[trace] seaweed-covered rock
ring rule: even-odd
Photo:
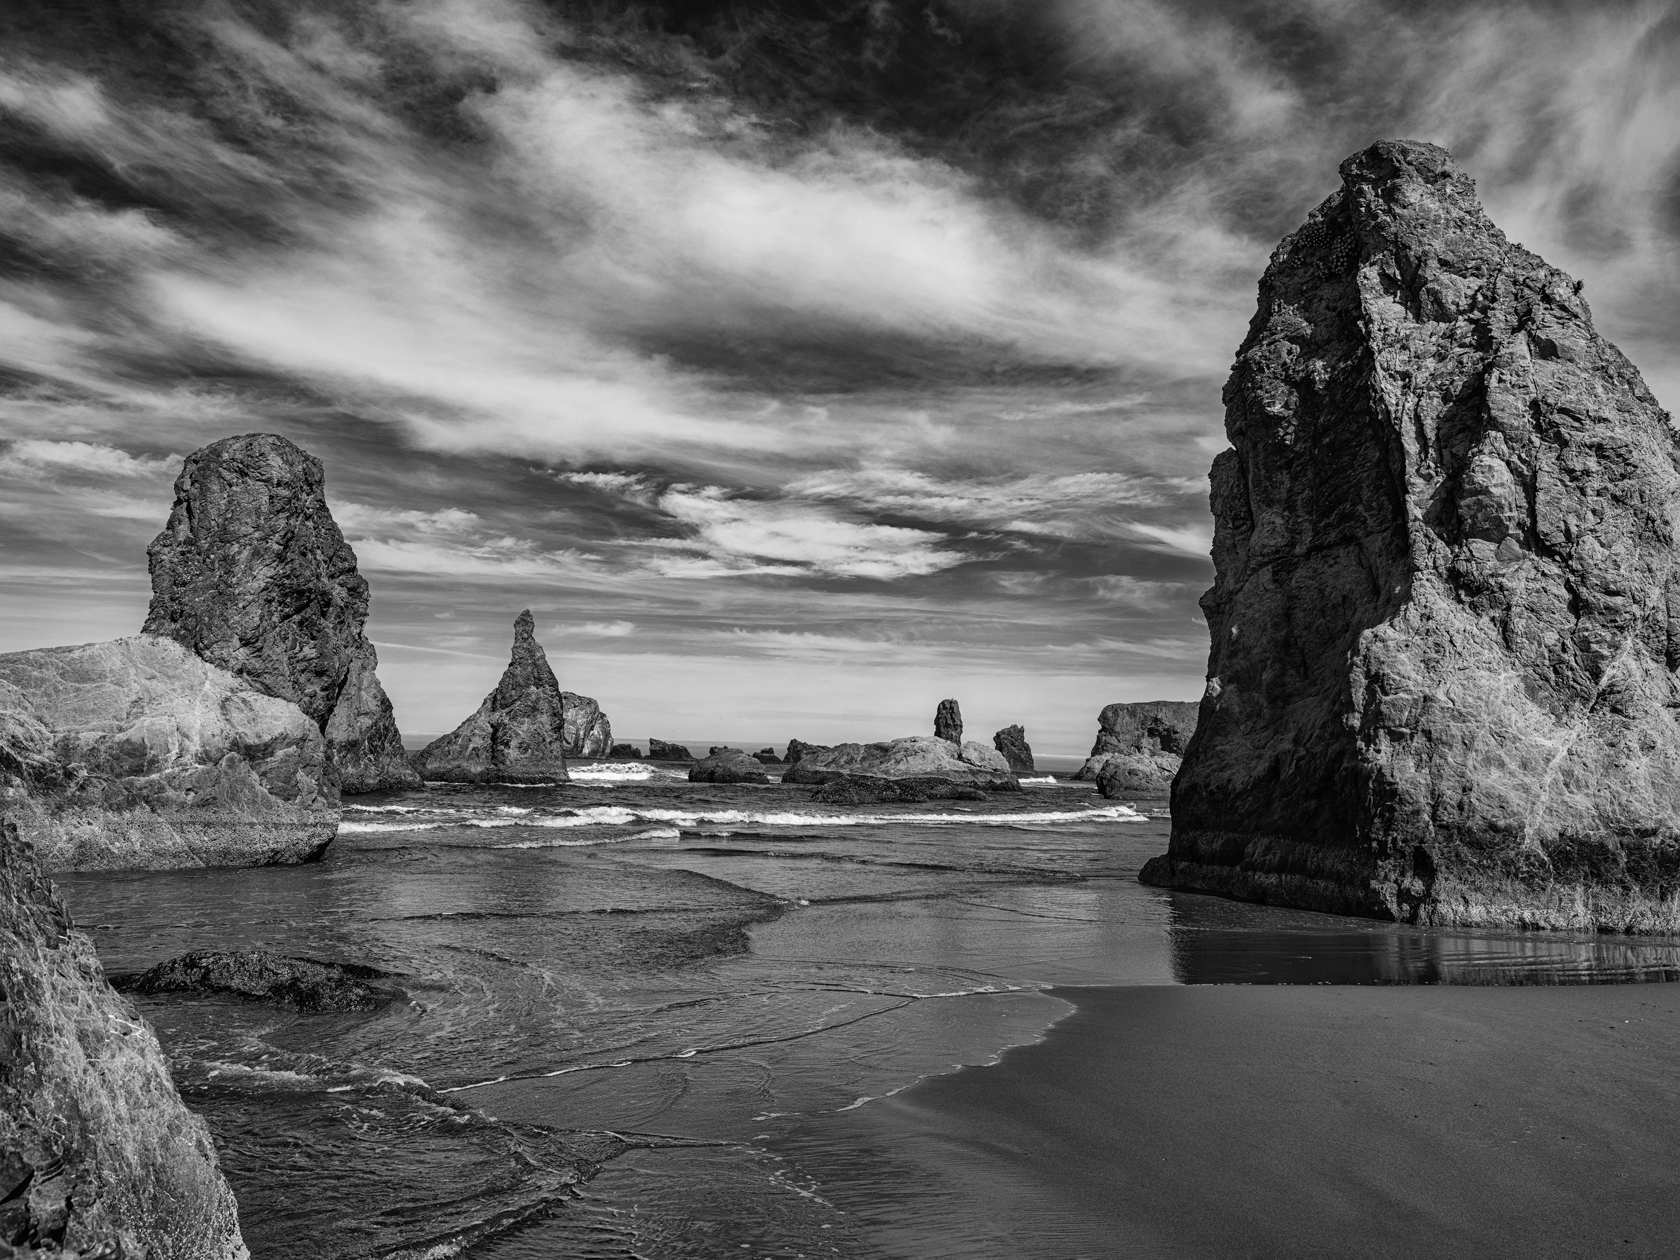
[[[1098,782],[1105,764],[1117,757],[1123,758],[1131,773],[1150,786],[1131,789],[1138,791],[1165,791],[1170,785],[1198,723],[1199,702],[1156,701],[1109,704],[1099,714],[1099,730],[1090,755],[1074,779]],[[1146,770],[1144,761],[1155,769]]]
[[[1012,725],[995,733],[993,739],[994,747],[1005,760],[1011,770],[1018,774],[1034,774],[1035,770],[1032,751],[1025,738],[1024,729],[1019,725]]]
[[[0,655],[0,803],[16,818],[49,870],[80,870],[296,863],[319,856],[336,834],[341,811],[322,733],[296,705],[264,693],[168,639],[144,635],[101,643]]]
[[[657,739],[649,739],[649,746],[648,759],[673,761],[678,760],[694,760],[693,754],[687,747]]]
[[[0,1254],[43,1260],[144,1257],[154,1260],[248,1260],[233,1194],[223,1178],[209,1130],[183,1103],[170,1076],[165,1056],[152,1030],[106,982],[90,939],[72,928],[61,900],[38,866],[31,847],[10,820],[0,820]]]
[[[937,706],[934,725],[934,737],[959,745],[963,743],[963,723],[959,703],[954,699],[943,699]]]
[[[152,995],[182,992],[223,994],[249,1000],[267,1001],[304,1012],[370,1011],[389,1001],[395,994],[368,983],[389,978],[387,973],[363,965],[336,963],[273,954],[262,950],[218,951],[194,951],[168,960],[138,975],[112,979],[120,991]]]
[[[952,782],[947,779],[915,777],[891,779],[865,775],[843,775],[832,778],[818,786],[812,794],[812,802],[832,804],[920,803],[935,799],[950,800],[985,801],[990,799],[986,793],[975,787]]]
[[[595,699],[564,690],[561,694],[564,718],[564,751],[567,756],[593,758],[608,756],[614,746],[610,722]]]
[[[510,662],[496,688],[455,731],[432,742],[414,756],[415,767],[427,780],[460,782],[544,783],[567,780],[563,703],[557,680],[534,636],[534,618],[528,609],[516,617]]]
[[[189,455],[175,484],[175,501],[167,523],[148,548],[153,594],[143,632],[174,639],[208,662],[240,676],[265,693],[297,704],[326,734],[344,792],[415,784],[388,699],[376,675],[377,654],[362,632],[370,603],[367,584],[325,502],[323,464],[282,436],[250,433],[215,442]]]
[[[698,761],[691,767],[688,776],[690,781],[722,784],[737,783],[766,783],[770,781],[760,761],[742,750],[728,747],[715,747],[707,757]]]
[[[1481,209],[1471,180],[1434,144],[1383,141],[1342,163],[1342,185],[1275,252],[1260,285],[1260,303],[1224,394],[1230,449],[1212,467],[1216,583],[1203,600],[1213,642],[1199,724],[1173,788],[1171,847],[1143,870],[1147,882],[1402,921],[1635,931],[1680,929],[1680,565],[1680,446],[1671,423],[1630,362],[1595,331],[1579,284],[1504,236]]]
[[[1000,753],[973,740],[958,747],[939,737],[915,736],[878,743],[865,744],[843,743],[821,751],[806,748],[799,759],[784,772],[782,782],[820,784],[839,777],[856,776],[894,780],[910,778],[939,780],[997,791],[1019,791],[1019,783]]]

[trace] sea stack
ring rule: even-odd
[[[148,548],[153,596],[143,632],[174,639],[206,661],[234,673],[267,694],[296,703],[322,730],[343,792],[362,792],[414,783],[388,699],[376,676],[377,654],[363,632],[369,605],[368,585],[356,569],[356,559],[326,506],[322,463],[286,439],[272,434],[250,434],[223,439],[189,455],[175,484],[175,502],[167,523]]]
[[[1035,770],[1031,748],[1025,738],[1024,727],[1013,725],[994,733],[993,746],[1008,764],[1011,771],[1018,774],[1033,774]]]
[[[1212,467],[1215,584],[1203,600],[1213,642],[1199,724],[1173,788],[1170,852],[1145,866],[1145,882],[1407,922],[1635,931],[1680,929],[1680,613],[1675,524],[1680,517],[1680,443],[1633,364],[1595,332],[1580,285],[1501,233],[1479,206],[1472,181],[1435,144],[1383,141],[1342,163],[1342,185],[1274,253],[1260,284],[1259,306],[1224,393],[1230,449]]]
[[[936,712],[934,726],[934,737],[959,745],[963,743],[963,723],[959,705],[956,699],[944,699],[939,702]]]
[[[1078,780],[1096,782],[1104,795],[1112,797],[1165,792],[1171,785],[1197,724],[1199,703],[1160,701],[1107,704],[1099,713],[1099,730],[1087,761],[1073,777]]]
[[[568,691],[560,693],[564,717],[564,751],[567,756],[590,758],[609,757],[614,746],[610,721],[595,699]]]
[[[248,1260],[232,1192],[223,1178],[209,1130],[181,1101],[155,1033],[107,983],[90,939],[73,927],[58,893],[41,873],[31,847],[11,821],[0,819],[0,1068],[0,1252],[20,1257],[192,1257],[207,1260]]]
[[[567,780],[563,702],[557,680],[534,636],[534,618],[528,609],[516,618],[511,659],[496,689],[487,696],[476,712],[451,733],[433,742],[414,757],[415,767],[425,780],[462,782],[545,783]]]

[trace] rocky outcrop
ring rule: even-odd
[[[434,741],[414,756],[414,766],[425,780],[452,782],[543,783],[567,781],[563,703],[557,680],[534,636],[534,619],[527,609],[516,618],[510,662],[496,688],[484,699],[477,711],[451,733]]]
[[[768,765],[782,765],[782,759],[776,753],[773,747],[767,747],[752,755],[761,763]]]
[[[963,741],[963,723],[958,702],[954,699],[943,699],[937,706],[934,725],[934,737],[960,745]]]
[[[1483,214],[1470,179],[1435,145],[1385,141],[1343,163],[1342,184],[1274,254],[1260,286],[1260,304],[1224,394],[1230,449],[1212,467],[1216,583],[1203,600],[1212,638],[1206,697],[1173,791],[1170,851],[1145,867],[1146,881],[1301,906],[1424,923],[1672,931],[1680,926],[1680,583],[1675,549],[1680,507],[1680,452],[1671,422],[1625,357],[1596,333],[1579,284],[1507,238]]]
[[[634,744],[627,743],[616,743],[611,746],[608,755],[613,758],[640,759],[644,756]]]
[[[78,870],[298,863],[319,856],[336,834],[340,813],[323,735],[295,704],[261,693],[233,674],[206,663],[172,640],[144,635],[102,643],[0,655],[0,806],[16,818],[49,870]]]
[[[786,752],[785,761],[790,767],[800,761],[804,756],[814,752],[828,752],[831,746],[819,745],[805,742],[796,738],[788,741]]]
[[[1035,770],[1032,751],[1025,738],[1024,729],[1018,725],[1013,725],[995,733],[993,739],[994,747],[1007,763],[1012,771],[1018,774],[1034,774]]]
[[[1018,781],[1000,754],[973,740],[958,747],[939,737],[917,736],[873,744],[843,743],[820,751],[807,746],[799,759],[784,772],[782,782],[819,784],[850,776],[895,780],[912,778],[937,780],[991,790],[1005,791],[1020,790]]]
[[[609,756],[614,745],[610,722],[595,699],[568,691],[561,693],[564,718],[564,752],[569,757],[596,758]]]
[[[248,1260],[233,1195],[223,1178],[205,1122],[185,1108],[168,1072],[167,1060],[150,1027],[107,985],[90,939],[73,929],[61,900],[36,863],[31,847],[9,820],[0,820],[0,1254],[43,1259],[149,1257],[153,1260]]]
[[[696,762],[691,768],[688,775],[689,781],[721,784],[740,783],[769,783],[769,777],[764,771],[762,763],[742,750],[728,747],[716,747],[706,758]]]
[[[975,787],[936,778],[909,777],[896,780],[863,775],[846,775],[833,778],[817,787],[810,798],[816,803],[843,804],[920,803],[937,799],[984,801],[990,799],[986,793]]]
[[[260,950],[196,951],[172,958],[138,975],[111,979],[119,991],[152,995],[182,992],[223,995],[281,1005],[300,1012],[373,1011],[396,995],[369,982],[388,979],[388,974],[370,967],[278,955]]]
[[[174,639],[208,662],[242,677],[263,693],[296,703],[326,735],[344,792],[415,784],[388,700],[377,678],[377,654],[362,632],[370,603],[367,584],[357,571],[355,557],[326,506],[322,463],[282,436],[251,433],[218,441],[189,455],[175,484],[175,502],[167,523],[148,548],[153,595],[143,632]]]
[[[670,743],[657,739],[649,739],[649,746],[648,759],[657,760],[694,760],[693,756],[689,749],[684,746]]]
[[[1197,724],[1200,705],[1196,702],[1159,701],[1109,704],[1099,714],[1099,730],[1088,759],[1073,778],[1101,783],[1103,771],[1111,762],[1117,765],[1110,782],[1125,782],[1127,794],[1168,790]]]
[[[1111,753],[1095,759],[1097,772],[1095,778],[1099,793],[1105,798],[1116,799],[1159,794],[1168,790],[1181,765],[1181,758],[1173,754],[1157,753]]]

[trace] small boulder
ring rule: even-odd
[[[760,762],[740,749],[721,746],[713,748],[708,758],[697,761],[691,768],[688,777],[690,781],[719,784],[744,783],[769,783],[769,779]]]
[[[684,760],[694,760],[693,754],[687,747],[657,739],[649,739],[648,759],[669,761]]]

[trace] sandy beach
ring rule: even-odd
[[[890,1256],[1139,1257],[1486,1257],[1673,1256],[1680,1217],[1675,1188],[1680,1146],[1680,989],[1668,984],[1508,988],[1211,986],[1055,989],[1078,1007],[1037,1045],[1009,1051],[997,1065],[945,1075],[822,1124],[820,1137],[789,1148],[862,1237]],[[856,1152],[836,1160],[838,1124]]]

